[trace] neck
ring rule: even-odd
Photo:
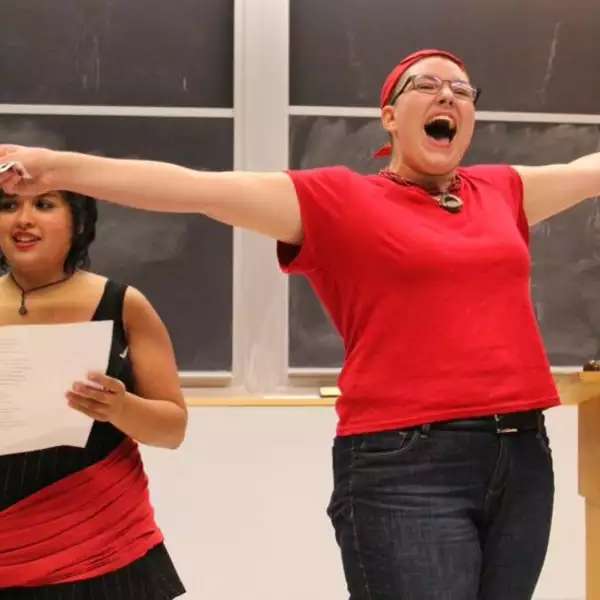
[[[68,277],[68,275],[63,269],[59,269],[52,271],[42,271],[36,272],[11,269],[11,276],[19,287],[26,292],[27,292],[36,288],[60,281]]]
[[[453,170],[448,173],[436,175],[421,173],[402,163],[397,158],[393,158],[387,169],[388,170],[419,186],[426,188],[436,188],[441,191],[447,191],[456,174],[456,170]]]

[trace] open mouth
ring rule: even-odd
[[[451,143],[453,140],[457,132],[457,127],[455,121],[451,118],[447,116],[439,116],[434,118],[425,125],[424,129],[427,136],[439,142]]]

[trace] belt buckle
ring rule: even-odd
[[[501,427],[501,415],[496,414],[495,413],[494,418],[496,422],[496,433],[501,435],[505,434],[518,433],[518,428],[510,427]]]

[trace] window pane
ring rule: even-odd
[[[139,288],[151,301],[165,322],[174,341],[180,370],[227,370],[231,369],[232,269],[232,229],[200,216],[157,213],[123,208],[100,202],[97,238],[91,249],[92,269],[104,275]],[[198,168],[223,170],[233,168],[233,121],[229,119],[204,119],[72,116],[6,116],[0,116],[0,139],[7,143],[34,144],[119,157],[132,157],[171,161]]]
[[[233,94],[233,0],[178,0],[174,3],[157,0],[127,0],[119,2],[79,0],[19,0],[2,12],[3,39],[0,66],[1,76],[0,103],[80,104],[106,105],[231,107]]]
[[[482,110],[587,113],[598,113],[597,98],[600,92],[600,79],[594,75],[600,71],[600,54],[597,50],[597,32],[600,28],[600,13],[596,0],[581,0],[577,2],[551,2],[540,0],[521,2],[462,0],[376,1],[346,0],[340,9],[340,2],[317,0],[292,0],[291,5],[290,103],[294,105],[377,106],[380,88],[386,75],[403,56],[425,47],[442,48],[455,52],[466,61],[471,79],[484,89],[479,106]]]

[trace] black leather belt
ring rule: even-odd
[[[475,431],[490,432],[500,434],[518,433],[524,431],[542,431],[544,427],[544,418],[541,410],[534,410],[530,411],[517,412],[499,415],[490,415],[482,417],[431,423],[429,429],[455,431]]]

